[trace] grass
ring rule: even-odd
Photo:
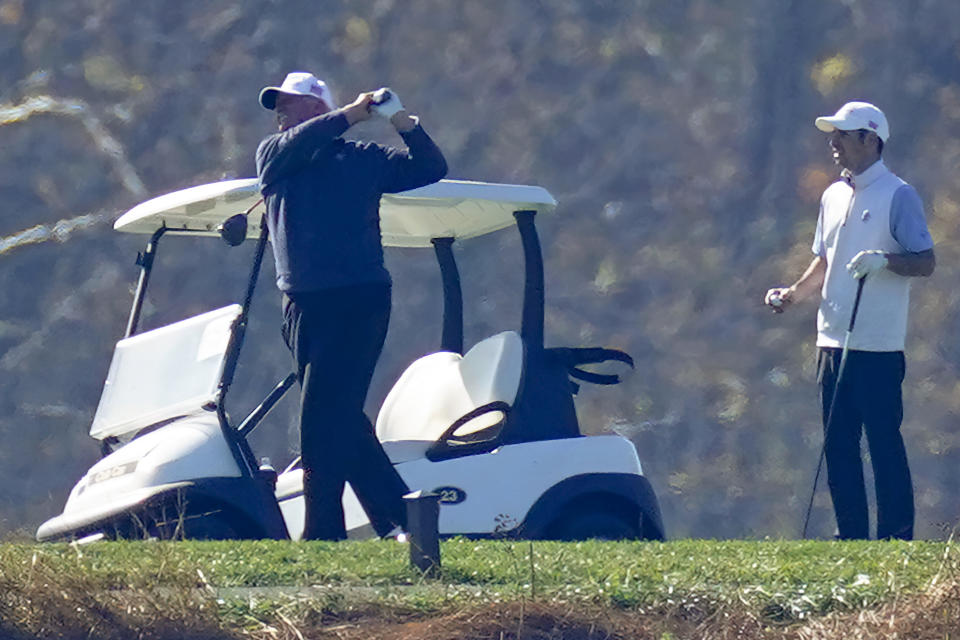
[[[536,611],[590,612],[605,619],[661,619],[674,625],[662,633],[683,633],[684,624],[696,629],[723,620],[745,620],[757,628],[788,633],[843,616],[860,616],[948,592],[960,584],[960,554],[951,542],[706,541],[554,543],[452,539],[442,542],[442,571],[438,578],[426,579],[408,565],[407,546],[391,541],[289,543],[272,541],[212,542],[101,542],[84,546],[13,543],[0,545],[0,637],[19,638],[173,638],[296,637],[302,628],[319,629],[366,622],[405,624],[444,616],[458,619],[473,611],[500,611],[529,622]]]

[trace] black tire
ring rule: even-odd
[[[116,524],[115,537],[126,539],[142,539],[155,538],[163,540],[221,540],[260,537],[252,534],[248,524],[234,512],[219,505],[192,504],[186,509],[175,504],[162,503],[149,506],[128,515]]]
[[[581,508],[564,515],[559,518],[550,526],[548,538],[565,541],[574,541],[591,539],[608,540],[637,539],[642,537],[640,522],[631,523],[624,517],[607,509],[593,508]]]

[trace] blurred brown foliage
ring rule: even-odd
[[[820,191],[837,175],[813,119],[854,98],[876,102],[892,122],[886,163],[920,190],[937,246],[938,273],[914,286],[904,429],[914,472],[920,537],[944,537],[958,520],[960,497],[952,490],[960,457],[958,316],[956,223],[960,215],[960,4],[943,0],[748,0],[457,2],[426,0],[136,2],[132,0],[0,0],[0,386],[0,530],[30,529],[59,510],[69,488],[98,454],[87,432],[115,340],[121,335],[137,270],[132,260],[146,239],[117,236],[108,222],[145,197],[220,178],[253,176],[253,149],[274,123],[255,101],[258,90],[292,70],[309,69],[328,80],[341,101],[378,86],[392,86],[445,150],[454,178],[544,185],[561,203],[555,216],[540,221],[547,267],[548,344],[607,345],[626,349],[637,359],[637,372],[616,388],[584,388],[577,402],[585,433],[616,430],[633,439],[659,496],[670,536],[797,536],[821,442],[813,367],[814,305],[775,317],[760,304],[766,288],[793,280],[808,262]],[[151,327],[226,303],[241,294],[250,251],[188,241],[166,241],[144,321]],[[387,256],[396,284],[392,327],[368,405],[372,414],[405,364],[439,344],[439,278],[430,252],[403,250]],[[519,240],[504,232],[458,248],[467,306],[467,343],[519,324]],[[290,367],[278,331],[277,298],[266,268],[233,399],[240,415]],[[289,400],[254,437],[255,449],[285,460],[296,440]],[[833,518],[823,490],[813,520],[817,535],[829,535]],[[383,123],[370,123],[350,134],[399,142]]]

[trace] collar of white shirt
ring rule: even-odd
[[[874,182],[882,175],[888,171],[882,159],[876,162],[868,168],[863,171],[862,173],[850,176],[850,180],[852,181],[852,185],[859,189],[864,189]]]

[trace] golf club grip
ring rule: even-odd
[[[865,276],[858,281],[857,290],[848,328],[848,334],[853,331],[857,315],[862,293],[867,277]]]

